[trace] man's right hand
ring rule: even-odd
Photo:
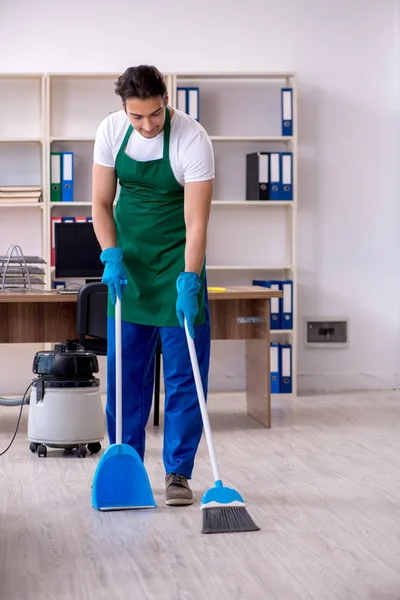
[[[101,253],[100,258],[105,267],[102,279],[102,282],[108,286],[112,302],[115,306],[117,296],[121,301],[124,288],[127,283],[127,275],[123,263],[123,257],[121,248],[115,247],[111,247],[106,249]]]

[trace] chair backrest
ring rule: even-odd
[[[106,284],[94,282],[85,284],[79,290],[77,302],[77,332],[81,337],[86,335],[102,339],[107,339],[107,312],[108,288]]]

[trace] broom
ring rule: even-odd
[[[215,487],[209,489],[203,496],[201,506],[203,520],[202,533],[206,534],[213,533],[221,533],[255,531],[260,530],[247,511],[244,500],[236,490],[224,486],[220,477],[207,410],[194,342],[189,333],[186,318],[184,322],[189,351],[196,387],[212,468],[215,483]]]

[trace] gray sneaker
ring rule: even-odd
[[[167,474],[165,479],[166,485],[166,505],[171,506],[180,506],[193,504],[193,494],[188,484],[188,480],[185,476],[175,473]]]

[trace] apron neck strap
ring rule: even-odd
[[[130,125],[126,133],[120,150],[123,152],[124,152],[130,136],[134,126]]]
[[[168,106],[166,108],[165,118],[164,131],[163,155],[163,160],[169,160],[169,152],[170,130],[170,112]]]

